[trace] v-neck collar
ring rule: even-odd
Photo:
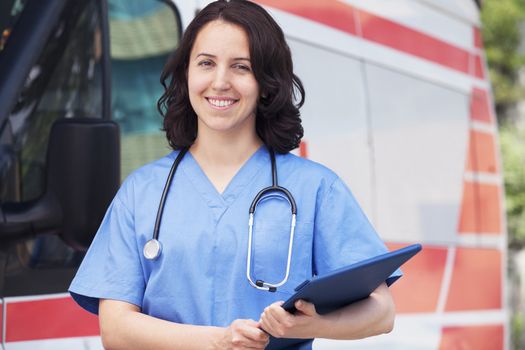
[[[262,170],[265,165],[270,173],[270,161],[268,152],[266,146],[262,145],[258,150],[253,153],[232,178],[225,189],[223,193],[219,193],[190,152],[185,155],[181,169],[194,186],[195,190],[204,198],[208,206],[219,216],[230,206]]]

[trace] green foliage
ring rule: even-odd
[[[520,349],[520,345],[522,341],[522,332],[524,324],[523,320],[523,316],[521,312],[516,312],[511,318],[511,335],[512,339],[513,349],[518,350]]]
[[[506,198],[507,220],[509,235],[509,245],[518,248],[525,246],[525,127],[517,127],[509,121],[503,124],[500,128],[500,142],[503,159],[504,175]]]
[[[517,52],[521,39],[519,28],[519,23],[525,20],[525,0],[484,0],[481,15],[483,39],[489,67],[490,78],[493,88],[500,127],[500,139],[504,170],[509,244],[514,247],[525,247],[525,128],[517,125],[515,121],[505,118],[506,111],[520,100],[525,98],[525,93],[518,81],[518,71],[525,63],[525,58]]]
[[[517,73],[519,69],[525,62],[525,58],[518,54],[518,48],[521,38],[520,39],[519,23],[525,19],[525,5],[523,0],[484,0],[481,15],[483,40],[485,45],[490,77],[494,88],[496,106],[498,111],[502,110],[516,102],[524,96],[523,90],[517,83]]]

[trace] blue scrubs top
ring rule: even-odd
[[[268,150],[263,146],[243,165],[222,194],[218,193],[189,151],[178,166],[168,193],[161,224],[159,238],[163,248],[161,256],[153,261],[145,259],[142,252],[145,243],[151,238],[159,202],[168,173],[178,152],[174,152],[137,170],[127,178],[115,197],[70,287],[71,294],[82,307],[97,314],[99,298],[120,300],[139,306],[143,313],[162,319],[184,324],[226,326],[238,318],[258,320],[264,308],[277,300],[285,300],[293,293],[296,286],[315,275],[321,275],[343,266],[383,253],[387,250],[348,189],[339,177],[324,166],[291,154],[276,155],[278,182],[293,194],[297,204],[297,220],[289,280],[274,293],[258,290],[249,285],[246,275],[249,207],[256,194],[263,188],[271,185],[271,164]],[[256,208],[252,253],[252,277],[272,283],[280,281],[285,275],[291,216],[290,206],[283,195],[271,195],[264,198]]]

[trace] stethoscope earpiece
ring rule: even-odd
[[[268,286],[265,282],[261,280],[257,280],[255,283],[256,286],[260,288],[257,289],[266,290],[270,292],[274,292],[278,289],[276,287],[272,286]]]

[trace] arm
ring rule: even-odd
[[[342,339],[358,339],[390,332],[393,328],[395,313],[395,306],[390,291],[384,282],[368,298],[325,315],[318,315],[313,304],[302,301],[298,301],[295,306],[299,311],[295,314],[290,314],[281,307],[282,302],[275,303],[266,308],[261,316],[261,327],[275,337],[294,338],[319,338]]]
[[[268,335],[259,329],[259,323],[252,320],[236,320],[228,327],[224,328],[218,327],[189,325],[170,322],[140,313],[140,307],[125,302],[105,299],[100,301],[99,308],[99,318],[102,341],[104,348],[108,350],[121,349],[241,349],[264,349],[268,342]]]

